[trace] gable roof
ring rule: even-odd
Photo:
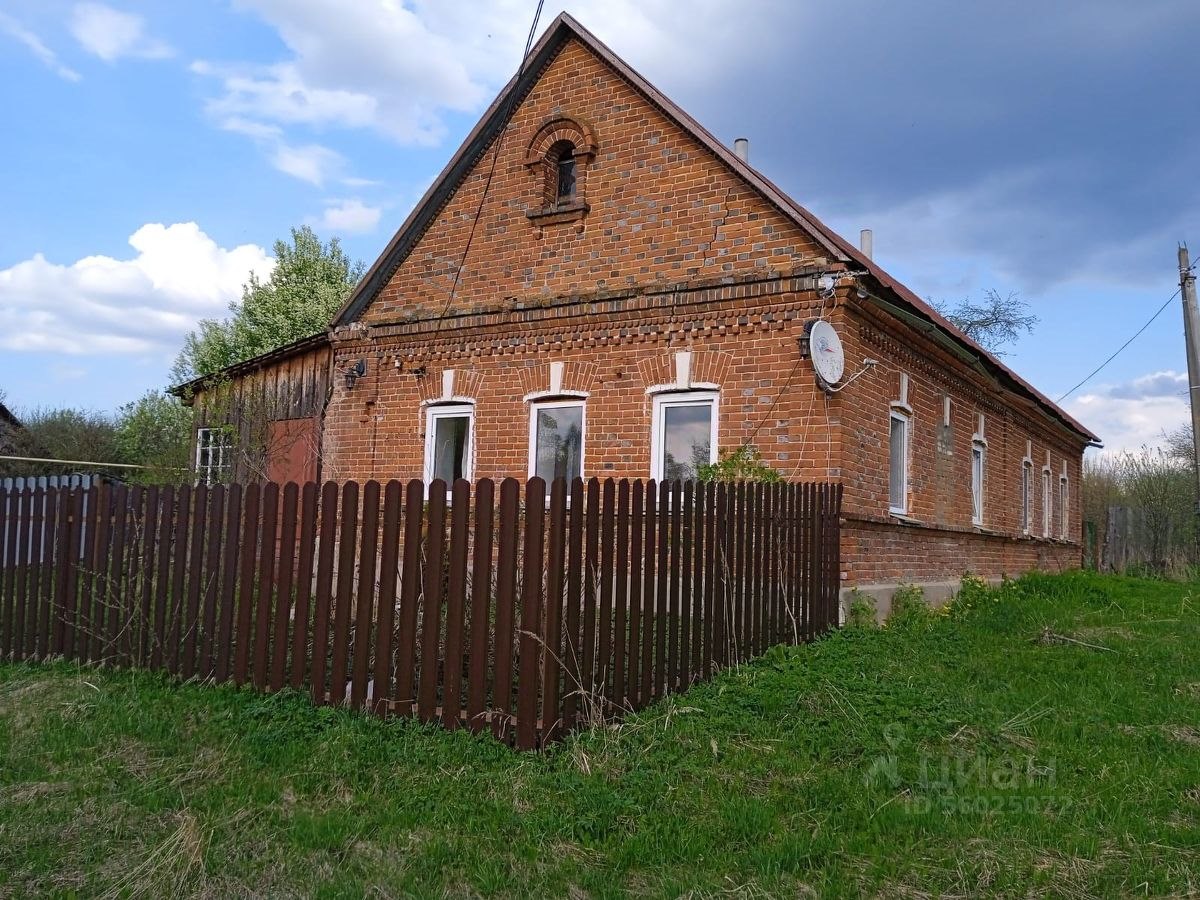
[[[537,81],[548,64],[566,41],[574,37],[611,67],[656,108],[758,192],[766,200],[825,248],[833,260],[859,268],[896,301],[895,307],[908,312],[930,335],[972,362],[1011,391],[1032,401],[1046,414],[1090,442],[1099,444],[1099,438],[893,277],[728,148],[698,122],[645,79],[565,11],[554,20],[531,51],[520,72],[507,83],[331,321],[331,328],[354,323],[392,277]]]
[[[200,376],[181,384],[169,387],[167,391],[179,398],[186,405],[191,405],[194,395],[216,383],[223,378],[240,376],[329,345],[329,331],[323,331],[271,350],[252,358],[235,363],[215,372]]]

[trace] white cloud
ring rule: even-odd
[[[200,62],[192,71],[218,80],[221,90],[207,105],[214,118],[245,117],[276,124],[372,130],[403,145],[438,145],[445,134],[444,113],[478,111],[517,69],[530,23],[531,4],[523,0],[493,0],[487,3],[447,3],[442,0],[358,0],[236,0],[235,6],[258,17],[274,28],[287,48],[288,58],[271,64]],[[724,45],[725,32],[716,27],[728,14],[718,0],[697,0],[681,22],[677,5],[669,0],[584,0],[571,5],[584,24],[619,38],[624,51],[655,62],[657,70],[693,71],[697,40],[715,51]],[[769,9],[750,12],[751,19],[770,21]],[[553,13],[548,9],[539,24],[539,34],[549,25]]]
[[[331,172],[341,167],[343,158],[336,152],[317,144],[297,146],[279,142],[270,154],[270,159],[273,166],[286,174],[319,187],[323,184]]]
[[[1068,412],[1100,436],[1107,452],[1135,451],[1144,446],[1150,447],[1161,446],[1165,443],[1165,434],[1188,421],[1190,414],[1187,395],[1187,374],[1164,370],[1140,376],[1127,382],[1104,386],[1069,401],[1064,405]]]
[[[330,177],[344,168],[344,158],[335,151],[318,144],[295,146],[285,141],[283,128],[236,116],[222,120],[220,127],[224,130],[245,135],[254,139],[263,150],[273,167],[291,176],[319,187]]]
[[[310,223],[318,230],[346,234],[355,234],[371,232],[376,228],[382,214],[382,208],[365,205],[361,200],[355,198],[338,201],[327,205],[320,217],[310,219]]]
[[[76,82],[81,79],[79,73],[61,63],[55,53],[44,44],[38,36],[14,19],[0,11],[0,32],[7,34],[22,44],[29,50],[46,66],[57,75],[65,80]]]
[[[193,222],[169,225],[146,224],[128,239],[136,254],[129,259],[90,255],[69,265],[53,264],[40,253],[0,272],[0,348],[15,351],[79,354],[137,354],[173,352],[199,318],[223,316],[230,301],[240,298],[240,287],[252,270],[267,277],[275,262],[264,249],[250,243],[229,249],[221,248]]]
[[[173,55],[173,49],[164,42],[147,34],[144,19],[137,15],[117,10],[98,2],[85,2],[74,5],[69,24],[70,31],[83,48],[106,62],[113,62],[123,57],[133,57],[151,59],[164,58]]]

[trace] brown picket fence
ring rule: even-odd
[[[411,482],[132,487],[108,485],[0,491],[0,660],[59,659],[166,671],[180,678],[251,685],[260,690],[307,689],[314,702],[483,730],[524,749],[541,746],[579,727],[619,716],[757,655],[773,644],[807,641],[838,624],[840,485],[556,480],[527,481]]]

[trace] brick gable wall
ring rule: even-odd
[[[511,118],[450,313],[474,312],[507,301],[532,301],[747,273],[762,275],[811,265],[821,255],[819,246],[645,99],[574,38],[566,43]],[[493,143],[361,319],[374,324],[440,315],[446,305],[492,163]],[[539,226],[526,215],[544,207],[543,175],[527,165],[527,151],[544,123],[564,115],[590,124],[598,147],[593,161],[581,165],[582,198],[591,208],[582,220]]]

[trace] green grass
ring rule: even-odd
[[[773,649],[765,658],[637,715],[618,728],[585,733],[544,755],[517,754],[486,738],[310,707],[304,698],[172,683],[156,676],[55,666],[0,665],[0,896],[15,895],[471,895],[712,896],[1050,894],[1064,896],[1200,893],[1200,595],[1197,586],[1068,574],[1030,577],[996,591],[973,589],[945,615],[908,607],[886,628],[853,627],[809,647]]]

